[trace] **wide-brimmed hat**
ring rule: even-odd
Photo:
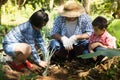
[[[59,15],[67,17],[78,17],[79,16],[85,11],[82,5],[76,1],[72,0],[68,0],[70,1],[64,2],[66,3],[58,7],[57,11]]]

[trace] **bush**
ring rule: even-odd
[[[120,19],[116,19],[114,20],[110,23],[108,27],[108,31],[114,36],[116,37],[117,41],[117,47],[119,47],[120,49]]]

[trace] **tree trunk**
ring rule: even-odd
[[[1,8],[2,6],[0,1],[0,3],[0,26],[1,24]]]
[[[84,7],[87,14],[90,14],[90,0],[82,0],[83,7]]]
[[[55,0],[50,0],[50,5],[49,3],[50,10],[53,9],[54,1]]]
[[[22,9],[21,8],[21,0],[18,0],[18,4],[17,2],[18,6],[18,10]]]
[[[64,0],[60,0],[60,5],[64,4]]]
[[[24,4],[25,4],[26,0],[18,0],[18,4],[17,2],[18,6],[19,11]]]
[[[117,9],[112,15],[115,19],[118,18],[120,19],[120,0],[117,0],[117,5],[118,3]]]
[[[118,5],[117,10],[117,15],[120,20],[120,0],[117,0]]]

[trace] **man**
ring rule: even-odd
[[[59,16],[55,19],[53,26],[53,27],[50,34],[52,39],[50,43],[50,49],[55,49],[57,50],[55,54],[56,54],[65,58],[67,57],[72,58],[75,56],[77,56],[80,52],[81,54],[81,51],[85,49],[87,45],[86,45],[88,42],[88,40],[87,40],[91,34],[93,30],[92,26],[92,22],[88,15],[84,12],[84,8],[77,2],[73,0],[68,0],[70,1],[65,2],[65,4],[63,4],[63,5],[59,7],[58,12]]]

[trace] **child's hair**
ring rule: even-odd
[[[92,23],[93,27],[98,27],[100,29],[106,28],[105,29],[108,27],[107,20],[107,19],[101,16],[97,16],[99,17],[96,17]]]
[[[48,14],[44,11],[46,10],[42,8],[42,9],[39,10],[32,14],[32,15],[29,19],[29,21],[33,26],[41,28],[43,27],[43,23],[46,22],[48,22],[49,18],[48,19]]]

